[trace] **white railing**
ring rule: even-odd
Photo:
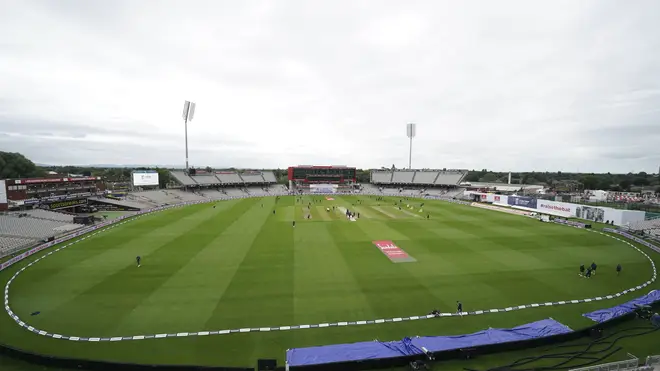
[[[660,365],[660,355],[655,355],[651,356],[648,356],[646,359],[645,366],[652,366],[654,367]]]
[[[635,357],[628,360],[597,365],[580,368],[572,369],[568,371],[609,371],[624,370],[637,369],[639,366],[639,359]]]

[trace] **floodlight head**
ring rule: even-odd
[[[188,101],[185,101],[182,116],[183,119],[187,121],[192,121],[194,115],[196,104],[192,102]]]
[[[414,123],[408,123],[407,126],[407,137],[411,139],[415,137],[416,133],[416,124]]]

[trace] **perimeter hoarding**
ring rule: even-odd
[[[320,194],[331,193],[337,193],[337,188],[338,188],[336,184],[311,184],[310,187],[310,193]]]
[[[537,210],[548,213],[552,215],[560,216],[569,218],[577,216],[577,208],[579,205],[568,203],[546,200],[537,200]]]
[[[531,209],[536,209],[537,207],[537,199],[532,197],[520,196],[509,196],[507,199],[507,203],[511,206],[516,206],[523,207]]]
[[[511,196],[480,192],[470,191],[466,191],[465,194],[477,202],[485,202],[500,205],[506,205],[530,211],[534,211],[564,218],[578,218],[598,222],[609,222],[619,226],[627,226],[645,220],[645,212],[633,210],[624,210],[607,207],[599,207],[547,200],[524,196]]]
[[[75,200],[71,200],[58,202],[54,202],[47,205],[48,210],[53,210],[73,207],[85,205],[87,204],[87,199],[79,199]]]
[[[155,186],[159,185],[159,175],[157,171],[136,171],[132,173],[132,180],[133,186]]]

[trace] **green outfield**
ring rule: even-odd
[[[297,199],[293,197],[243,199],[176,208],[144,216],[91,237],[51,255],[22,272],[13,282],[9,291],[11,309],[27,323],[47,332],[79,337],[118,337],[331,323],[424,315],[434,309],[454,313],[458,299],[467,311],[603,296],[645,283],[654,274],[648,259],[630,246],[600,234],[503,213],[439,201],[390,199],[379,200],[371,196],[339,196],[332,200],[319,196]],[[257,358],[277,358],[281,363],[288,348],[378,339],[391,340],[414,335],[444,335],[468,333],[491,327],[509,327],[551,317],[575,329],[593,324],[580,314],[627,301],[650,291],[645,289],[611,300],[470,316],[353,326],[103,342],[80,342],[47,338],[22,329],[3,311],[0,315],[0,343],[46,354],[127,362],[254,366]],[[375,246],[373,241],[390,241],[415,260],[395,263]],[[578,265],[598,262],[598,274],[590,280],[578,277]],[[30,258],[0,273],[2,287],[15,272],[35,258]],[[345,209],[361,214],[357,221],[348,221]],[[622,264],[623,274],[616,276],[615,265]],[[141,268],[134,263],[137,255],[142,257]]]

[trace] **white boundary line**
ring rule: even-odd
[[[441,313],[437,315],[427,315],[370,320],[352,321],[303,325],[231,329],[195,332],[187,332],[163,334],[140,335],[109,337],[84,337],[56,334],[38,329],[26,323],[11,310],[9,303],[9,289],[11,284],[17,276],[31,266],[44,259],[52,254],[93,236],[152,213],[148,212],[118,223],[86,235],[79,239],[62,246],[34,260],[16,272],[6,284],[4,292],[4,307],[9,316],[20,326],[36,334],[47,337],[72,341],[89,342],[108,342],[162,338],[199,336],[220,335],[235,333],[256,332],[284,331],[301,329],[350,326],[419,320],[440,317],[450,317],[504,312],[541,307],[572,304],[613,299],[644,288],[652,284],[657,278],[656,266],[650,256],[633,244],[622,239],[605,233],[588,230],[584,231],[596,233],[615,239],[632,247],[646,257],[650,262],[653,269],[653,275],[651,279],[641,285],[610,295],[592,298],[541,303],[535,303],[504,308],[472,311],[460,314],[456,313]]]

